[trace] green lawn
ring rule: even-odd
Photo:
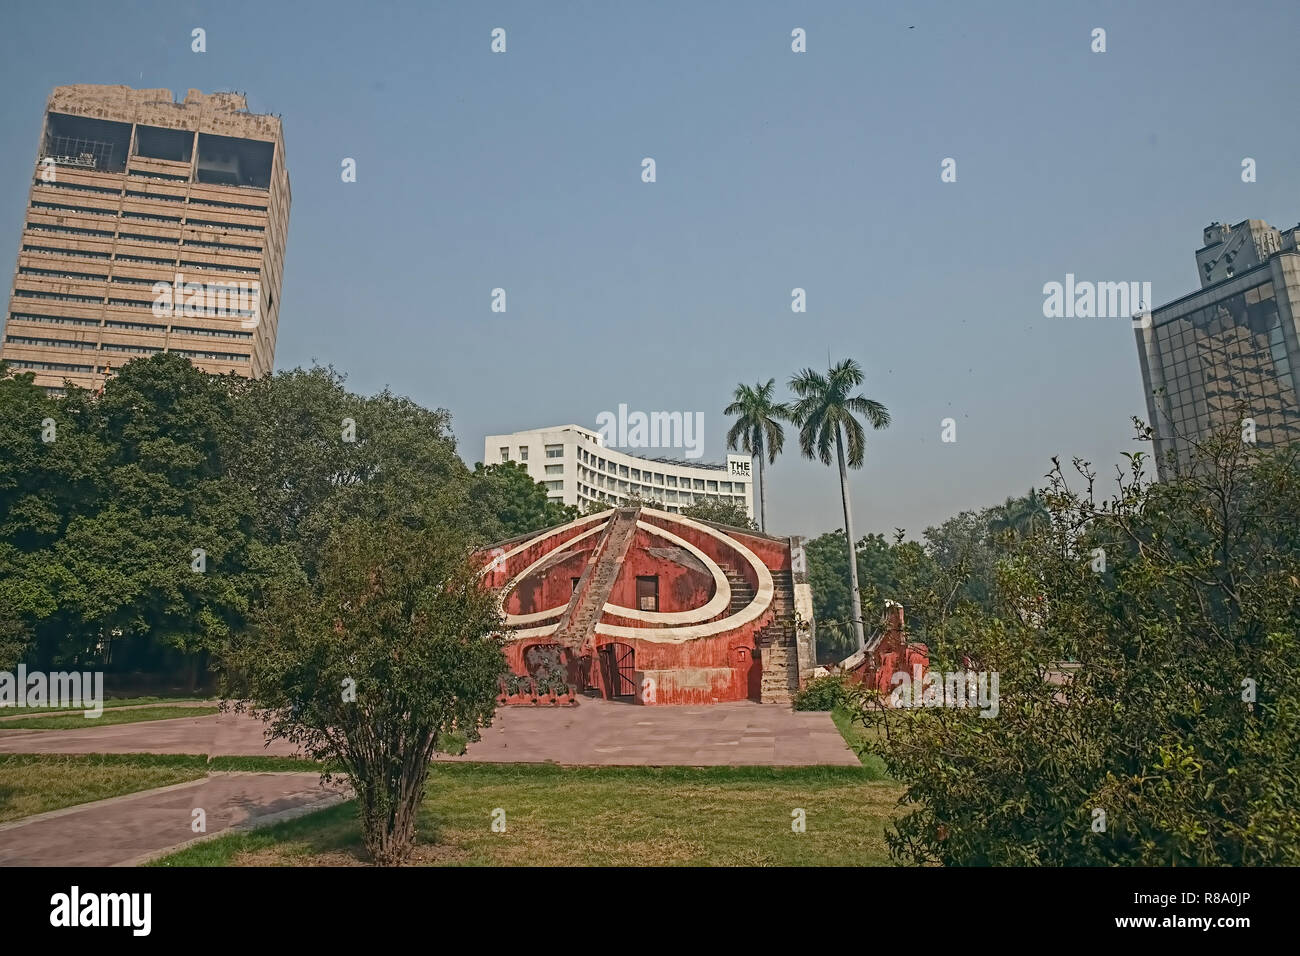
[[[153,704],[171,704],[202,701],[206,698],[183,697],[179,698],[147,697],[108,699],[103,702],[104,709]],[[0,705],[0,719],[12,715],[51,713],[82,713],[84,709],[72,709],[62,706],[30,707],[17,708],[11,705]],[[0,720],[0,728],[5,723]]]
[[[867,742],[875,736],[875,731],[867,728],[860,722],[855,721],[849,711],[842,707],[836,707],[831,713],[833,722],[849,746],[858,756],[861,763],[879,779],[887,779],[887,771],[883,761],[879,756],[863,752]]]
[[[890,862],[882,835],[886,823],[895,813],[902,786],[874,779],[870,767],[562,768],[553,764],[492,764],[442,763],[434,768],[422,817],[416,863],[428,865],[878,865]],[[219,866],[262,865],[355,865],[364,861],[352,802],[263,830],[220,837],[176,853],[154,865]],[[806,833],[792,832],[793,810],[806,811]],[[492,814],[498,807],[505,812],[506,832],[492,832]]]
[[[40,716],[29,719],[0,721],[0,730],[34,729],[39,730],[73,730],[118,724],[188,717],[198,717],[218,713],[219,708],[215,706],[183,707],[172,706],[159,706],[134,709],[107,709],[98,717],[88,717],[81,711]]]
[[[204,777],[209,770],[206,757],[187,755],[82,755],[16,754],[0,756],[0,822],[147,789],[172,785]]]
[[[17,754],[0,756],[0,823],[111,797],[198,779],[213,771],[311,771],[320,769],[320,764],[280,757],[219,757],[210,759],[202,755],[161,755],[139,754],[93,755]]]

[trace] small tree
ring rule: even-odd
[[[744,507],[731,502],[724,502],[715,498],[698,500],[693,504],[680,510],[681,514],[686,517],[748,530],[760,530],[752,519],[748,515]]]
[[[350,522],[332,534],[315,579],[276,588],[254,615],[252,630],[234,642],[226,656],[223,695],[246,697],[234,709],[247,708],[269,722],[268,737],[294,741],[309,755],[346,774],[357,796],[364,845],[374,860],[383,865],[399,864],[410,857],[430,766],[440,738],[453,730],[473,741],[492,714],[499,680],[507,667],[496,632],[501,623],[495,598],[481,586],[462,537],[442,529],[414,531],[398,524]]]

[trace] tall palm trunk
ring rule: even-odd
[[[859,589],[858,571],[855,548],[855,539],[852,522],[850,498],[848,488],[848,475],[840,428],[837,423],[835,437],[841,485],[845,527],[847,537],[851,592],[851,605],[854,633],[859,651],[865,648],[865,637]]]
[[[765,519],[766,485],[765,481],[764,470],[763,452],[761,448],[757,456],[759,485],[760,490],[759,523],[760,531],[766,532]]]

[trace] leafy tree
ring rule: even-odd
[[[818,656],[822,663],[837,663],[858,650],[851,625],[850,578],[844,532],[837,529],[804,543],[818,632]],[[855,549],[861,592],[860,597],[865,621],[874,623],[883,619],[886,601],[901,599],[905,581],[913,588],[918,581],[928,582],[936,575],[933,563],[918,543],[903,541],[900,531],[892,542],[877,533],[860,538]]]
[[[761,530],[748,515],[744,507],[733,502],[716,499],[708,499],[700,500],[697,496],[696,503],[681,509],[681,514],[686,517],[748,530]]]
[[[861,416],[876,430],[890,425],[890,414],[880,402],[850,393],[864,382],[864,372],[856,361],[847,359],[831,367],[824,376],[808,367],[791,378],[790,386],[797,398],[790,415],[800,429],[800,449],[805,458],[818,458],[825,465],[831,465],[833,446],[838,464],[844,514],[847,549],[855,540],[853,532],[847,467],[861,468],[865,457],[865,430],[857,416]],[[849,550],[850,597],[854,635],[859,650],[865,645],[857,564]]]
[[[204,374],[183,357],[162,353],[127,363],[107,384],[101,396],[84,406],[104,446],[105,489],[95,511],[70,521],[54,552],[71,579],[60,599],[77,624],[69,652],[89,638],[107,652],[115,638],[120,645],[115,652],[121,665],[158,666],[158,651],[172,651],[190,663],[190,685],[195,686],[204,660],[241,622],[251,600],[250,551],[249,523],[254,504],[249,489],[229,480],[227,454],[237,441],[231,380]]]
[[[766,531],[766,484],[764,474],[764,456],[772,465],[784,447],[784,431],[780,421],[789,417],[789,408],[771,399],[776,379],[770,379],[765,383],[756,383],[753,387],[742,384],[736,387],[733,400],[724,410],[725,415],[738,417],[727,433],[727,447],[733,450],[742,449],[756,460],[760,491],[759,530]]]
[[[504,539],[572,521],[580,515],[577,507],[561,505],[549,500],[545,486],[531,478],[525,465],[513,462],[485,466],[480,462],[475,465],[474,478],[483,495],[489,498],[488,507],[495,517],[500,529],[499,538]]]
[[[13,374],[0,362],[0,668],[11,669],[38,646],[59,644],[59,636],[73,626],[61,617],[59,595],[72,581],[52,551],[75,516],[94,512],[105,487],[103,468],[105,451],[95,431],[87,426],[84,393],[74,387],[63,402],[48,397],[43,389],[33,384],[33,373]]]
[[[484,588],[469,561],[470,541],[454,527],[411,529],[399,521],[352,520],[334,529],[312,578],[278,586],[254,617],[251,629],[233,641],[227,653],[223,695],[251,700],[251,711],[269,721],[269,736],[297,743],[307,754],[345,772],[356,795],[364,844],[374,860],[385,866],[409,859],[432,760],[440,740],[453,733],[474,740],[493,712],[498,683],[507,666],[496,631],[502,626],[495,597]]]
[[[983,719],[971,710],[942,708],[879,710],[869,699],[858,700],[859,717],[880,731],[870,746],[906,786],[905,813],[888,834],[892,851],[902,860],[953,865],[1295,865],[1300,862],[1300,657],[1300,448],[1256,455],[1231,427],[1197,446],[1195,467],[1169,482],[1152,483],[1144,477],[1145,454],[1133,453],[1112,497],[1098,496],[1092,469],[1076,459],[1077,488],[1057,464],[1041,499],[1051,518],[1012,540],[997,566],[990,608],[961,594],[944,608],[934,593],[911,598],[927,607],[932,664],[941,670],[974,669],[999,675],[997,717]]]
[[[296,369],[242,384],[236,408],[240,441],[231,451],[230,474],[236,483],[251,490],[257,504],[256,535],[260,541],[291,546],[308,571],[318,561],[324,541],[340,522],[361,516],[380,521],[394,516],[412,527],[449,525],[484,542],[505,537],[492,508],[498,503],[472,477],[456,451],[448,410],[431,410],[387,391],[365,397],[346,391],[343,377],[331,368]]]

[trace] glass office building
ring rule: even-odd
[[[1295,365],[1300,358],[1296,315],[1300,304],[1300,252],[1296,248],[1297,229],[1282,233],[1255,219],[1230,227],[1215,223],[1206,229],[1206,246],[1197,252],[1203,289],[1154,310],[1137,335],[1149,420],[1154,430],[1157,465],[1162,478],[1187,466],[1195,442],[1224,426],[1241,427],[1243,417],[1253,419],[1257,447],[1270,448],[1300,439],[1300,400],[1297,395]]]

